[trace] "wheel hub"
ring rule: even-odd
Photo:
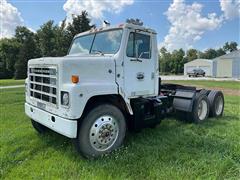
[[[198,116],[201,121],[204,120],[207,114],[208,106],[207,107],[207,102],[205,100],[201,100],[201,101],[198,106]]]
[[[99,136],[97,136],[97,139],[100,144],[106,144],[111,141],[114,134],[113,130],[113,126],[109,123],[105,123],[107,124],[103,124],[101,128],[100,126],[99,133],[98,131]]]
[[[220,115],[222,111],[223,107],[223,98],[220,96],[218,96],[216,100],[216,106],[215,107],[216,115]]]
[[[90,141],[90,142],[93,147],[94,148],[99,151],[104,151],[110,148],[115,142],[118,136],[119,128],[118,124],[115,118],[114,118],[110,116],[101,116],[95,121],[90,130],[90,135],[89,133]]]

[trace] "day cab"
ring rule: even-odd
[[[127,130],[139,130],[145,127],[155,127],[168,114],[176,114],[186,120],[193,122],[201,122],[207,119],[208,115],[213,116],[221,116],[223,112],[224,104],[223,92],[199,89],[191,87],[169,84],[161,84],[159,73],[157,39],[157,34],[154,30],[145,27],[140,24],[132,22],[130,22],[116,26],[111,26],[95,29],[76,35],[73,40],[71,46],[67,55],[63,57],[46,57],[28,60],[28,77],[26,80],[26,93],[25,112],[31,118],[33,127],[39,132],[42,133],[50,129],[74,140],[77,150],[86,157],[96,157],[109,152],[119,147],[123,142]]]

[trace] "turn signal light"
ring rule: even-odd
[[[79,82],[79,76],[74,75],[73,74],[71,78],[72,82],[73,83],[75,84]]]

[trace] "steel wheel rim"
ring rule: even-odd
[[[119,132],[119,126],[117,120],[111,116],[107,115],[99,117],[96,121],[95,121],[90,129],[89,136],[90,141],[91,145],[95,150],[100,151],[105,151],[109,149],[113,146],[117,139]]]
[[[216,115],[220,115],[222,111],[223,107],[223,98],[220,96],[218,96],[216,100],[215,110],[216,114]]]
[[[198,107],[198,116],[201,121],[205,119],[206,117],[208,108],[207,103],[206,101],[202,99],[199,104]]]

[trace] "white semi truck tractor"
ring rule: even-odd
[[[46,57],[28,60],[28,76],[25,83],[26,91],[25,113],[30,117],[33,126],[37,132],[42,133],[49,129],[65,136],[73,139],[77,149],[82,155],[89,158],[97,157],[110,152],[122,145],[127,130],[134,130],[138,131],[145,127],[153,127],[160,123],[163,118],[170,114],[190,122],[199,123],[204,122],[209,116],[214,117],[222,116],[224,108],[224,97],[221,91],[198,89],[195,87],[184,86],[175,84],[162,84],[159,74],[157,38],[157,34],[154,30],[145,27],[137,21],[128,21],[128,23],[118,25],[92,29],[89,31],[81,33],[75,36],[67,55],[63,57]]]

